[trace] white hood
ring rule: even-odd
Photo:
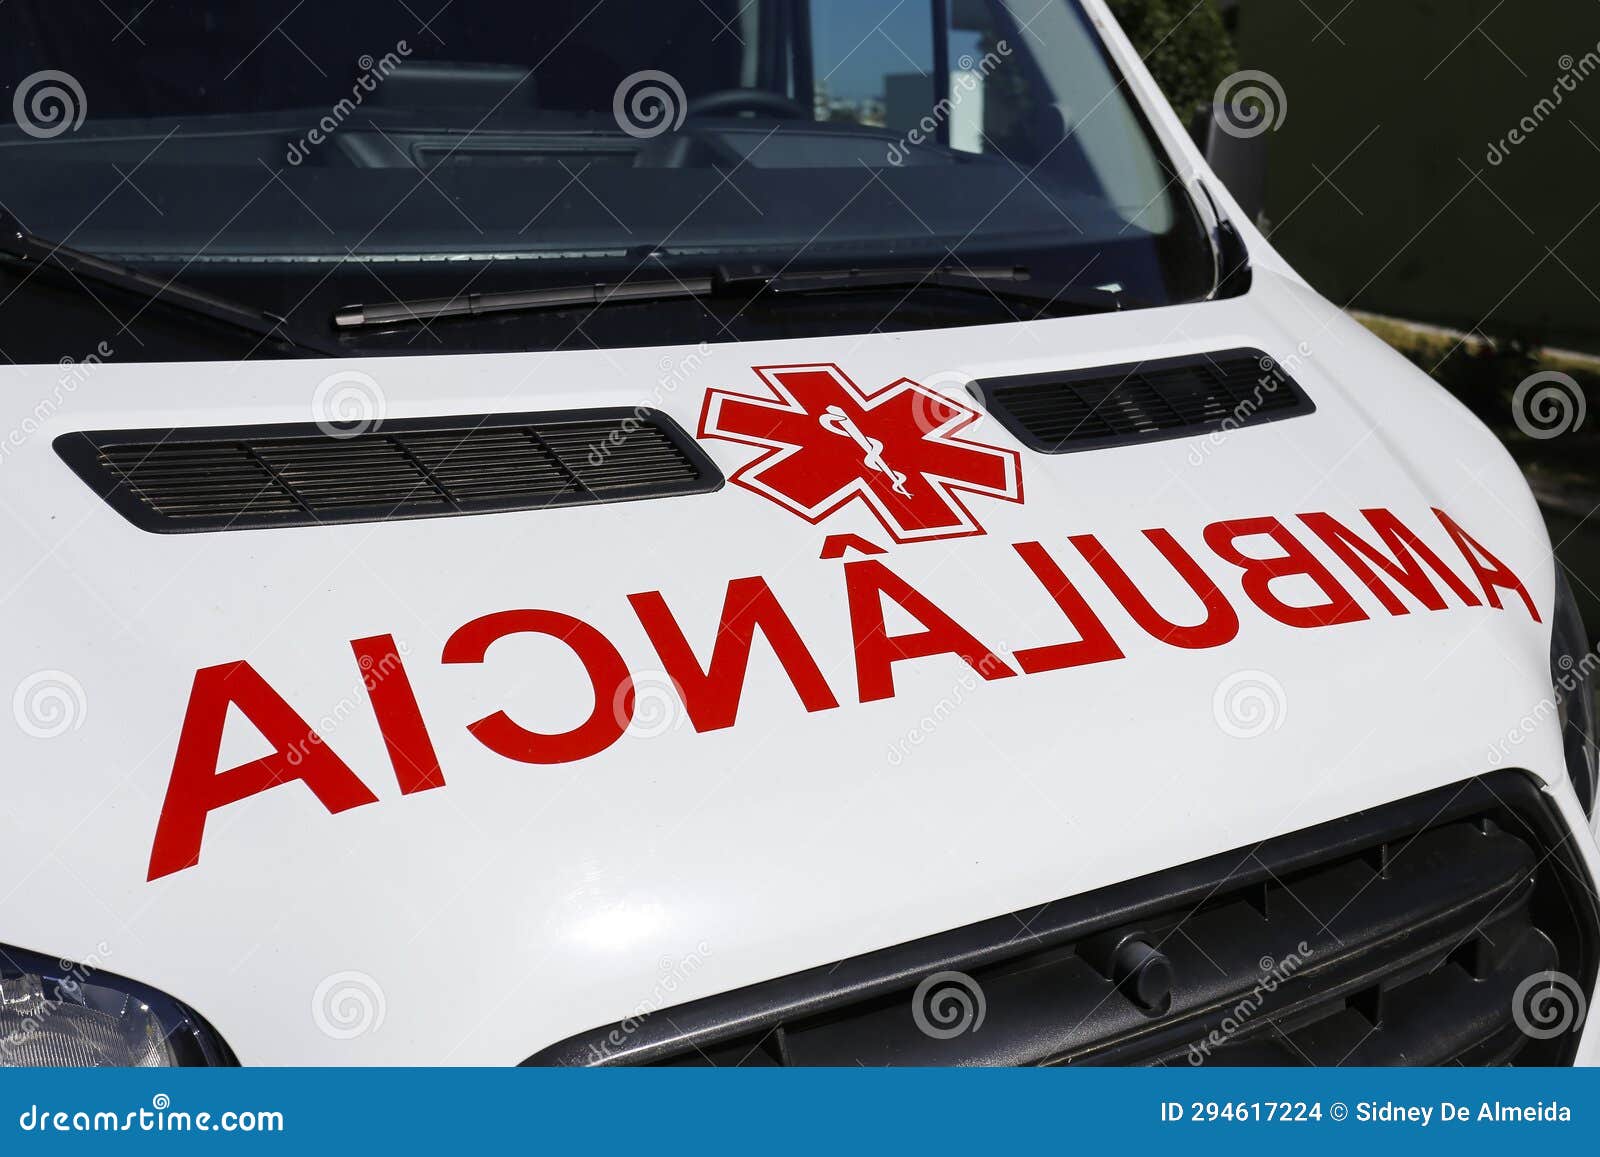
[[[0,753],[13,781],[0,855],[7,943],[128,974],[171,993],[208,1017],[246,1063],[509,1063],[590,1027],[1159,870],[1514,763],[1546,777],[1574,812],[1554,725],[1522,726],[1548,691],[1551,550],[1537,509],[1506,453],[1459,404],[1300,284],[1263,271],[1246,299],[1112,316],[933,332],[677,349],[324,362],[99,366],[63,386],[60,366],[4,369],[0,506],[12,547],[0,556],[5,636],[0,687],[17,689],[18,726],[0,729]],[[304,421],[329,375],[357,367],[379,387],[388,418],[649,405],[700,432],[709,392],[769,397],[754,367],[836,364],[868,395],[906,379],[970,406],[965,381],[1243,347],[1261,349],[1287,367],[1317,405],[1315,414],[1210,437],[1055,456],[1028,452],[989,414],[959,433],[1019,466],[1019,492],[962,493],[974,534],[901,544],[863,499],[804,515],[739,479],[711,494],[592,507],[343,526],[157,536],[129,525],[65,466],[51,442],[68,431]],[[151,862],[197,671],[246,662],[376,799],[333,814],[304,782],[287,782],[209,812],[196,866]],[[767,641],[757,636],[733,725],[697,730],[628,596],[657,591],[703,667],[732,580],[763,578],[825,682],[807,707]],[[525,764],[489,749],[468,726],[499,711],[529,730],[560,733],[605,713],[571,645],[544,634],[506,636],[477,661],[443,662],[447,642],[467,623],[505,611],[549,611],[583,621],[616,648],[637,686],[629,733],[571,762]],[[1359,621],[1304,630],[1276,620],[1246,595],[1241,571],[1206,545],[1210,524],[1275,517],[1322,562],[1365,614]],[[886,567],[994,654],[975,666],[950,653],[892,661],[892,696],[858,669],[845,573]],[[1375,541],[1362,511],[1383,508],[1417,534],[1476,594],[1473,607],[1437,581],[1446,608],[1393,614],[1298,516],[1323,512]],[[1241,622],[1235,639],[1208,649],[1175,648],[1140,628],[1068,538],[1093,534],[1157,608],[1179,623],[1199,620],[1199,602],[1140,532],[1166,529],[1222,589]],[[403,795],[351,641],[394,639],[445,784]],[[1079,636],[1015,546],[1031,542],[1061,569],[1125,658],[1023,673],[1018,655]],[[1494,608],[1436,507],[1518,578],[1543,622],[1507,587]],[[346,983],[382,1010],[375,1030],[345,1040],[312,1005]],[[227,718],[216,770],[247,764],[272,748],[235,706]],[[700,445],[731,478],[764,452],[709,432]],[[1287,604],[1319,601],[1302,575],[1271,587]],[[926,628],[885,598],[891,637]]]

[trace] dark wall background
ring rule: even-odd
[[[1264,143],[1268,158],[1267,228],[1277,246],[1330,297],[1351,306],[1542,345],[1565,345],[1600,352],[1600,5],[1593,0],[1202,0],[1112,0],[1112,7],[1180,110],[1208,103],[1239,69],[1265,72],[1283,95]]]
[[[1600,414],[1587,411],[1600,403],[1600,34],[1600,0],[1202,0],[1112,0],[1112,5],[1176,106],[1186,112],[1211,105],[1219,94],[1251,89],[1266,96],[1248,107],[1277,125],[1257,138],[1266,151],[1267,205],[1261,224],[1278,249],[1326,296],[1361,315],[1370,327],[1471,407],[1508,444],[1533,486],[1595,638],[1600,635]],[[1524,383],[1537,374],[1563,376],[1554,386],[1569,408],[1532,414]],[[1266,74],[1241,83],[1240,73]]]
[[[1600,350],[1600,3],[1581,0],[1239,0],[1236,13],[1239,65],[1274,75],[1287,97],[1286,117],[1270,138],[1268,224],[1275,242],[1308,278],[1341,303],[1493,334]]]

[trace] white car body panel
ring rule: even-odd
[[[1594,869],[1596,850],[1567,778],[1555,719],[1525,720],[1548,695],[1552,557],[1539,511],[1510,456],[1464,408],[1293,275],[1250,228],[1256,286],[1241,300],[1024,324],[706,347],[362,360],[96,366],[40,421],[34,406],[57,389],[61,366],[1,368],[0,513],[14,548],[0,557],[1,689],[54,670],[83,688],[74,726],[51,739],[0,728],[0,756],[14,783],[1,839],[6,942],[144,980],[203,1012],[246,1064],[509,1064],[585,1029],[1156,871],[1483,773],[1502,755],[1546,781]],[[316,528],[161,536],[136,529],[104,504],[56,456],[51,441],[67,431],[308,421],[318,383],[347,368],[372,375],[390,418],[650,404],[696,432],[708,389],[755,392],[757,366],[835,363],[870,392],[906,377],[966,400],[966,379],[1101,366],[1237,347],[1260,348],[1293,370],[1318,412],[1225,435],[1051,457],[1022,451],[1025,502],[972,499],[984,536],[896,546],[859,502],[813,526],[737,484],[707,495],[595,507]],[[251,663],[379,798],[335,816],[294,782],[211,814],[199,865],[147,881],[152,843],[196,670],[239,660]],[[1009,661],[1017,650],[1070,640],[1072,631],[1011,545],[1042,541],[1127,652],[1123,661],[985,683],[952,655],[896,663],[893,699],[858,703],[841,561],[819,559],[826,538],[843,533],[888,548],[881,560]],[[704,661],[730,579],[765,576],[825,674],[840,707],[807,714],[769,648],[757,644],[735,727],[699,734],[684,720],[627,595],[660,590]],[[441,664],[444,642],[469,619],[520,607],[562,611],[600,628],[644,682],[635,730],[600,754],[568,765],[524,766],[487,750],[466,725],[498,710],[543,731],[575,726],[593,706],[581,665],[554,639],[506,638],[482,664]],[[1429,511],[1442,507],[1522,579],[1543,622],[1518,602],[1391,616],[1294,517],[1324,511],[1358,529],[1368,507],[1389,508],[1453,565],[1461,560]],[[1199,536],[1211,522],[1278,517],[1326,563],[1371,618],[1342,626],[1298,631],[1262,614]],[[1184,652],[1146,636],[1065,540],[1097,534],[1159,608],[1182,619],[1195,601],[1139,534],[1168,528],[1226,590],[1243,626],[1227,646]],[[383,633],[397,639],[448,786],[402,797],[348,644]],[[1228,735],[1214,716],[1217,687],[1241,672],[1264,672],[1284,690],[1278,726],[1254,739]],[[368,976],[382,994],[382,1024],[354,1038],[327,1032],[311,1009],[320,984],[346,971]],[[1200,176],[1206,169],[1098,0],[1088,3],[1171,152]],[[264,752],[247,721],[229,721],[222,768]],[[729,476],[755,456],[748,447],[701,440]],[[988,416],[969,433],[987,445],[1022,448]]]

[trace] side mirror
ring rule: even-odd
[[[1241,206],[1252,222],[1260,222],[1266,210],[1267,178],[1267,137],[1262,134],[1242,133],[1229,118],[1225,107],[1213,104],[1198,110],[1191,124],[1191,132],[1213,171]]]

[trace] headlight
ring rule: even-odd
[[[135,982],[104,973],[90,965],[76,965],[9,948],[0,948],[0,1067],[161,1067],[227,1065],[235,1063],[225,1044],[202,1018],[172,998]]]
[[[1561,564],[1557,561],[1555,611],[1552,625],[1551,666],[1554,695],[1561,721],[1567,771],[1587,815],[1594,813],[1600,767],[1597,767],[1595,689],[1591,677],[1600,660],[1590,652],[1584,624]]]

